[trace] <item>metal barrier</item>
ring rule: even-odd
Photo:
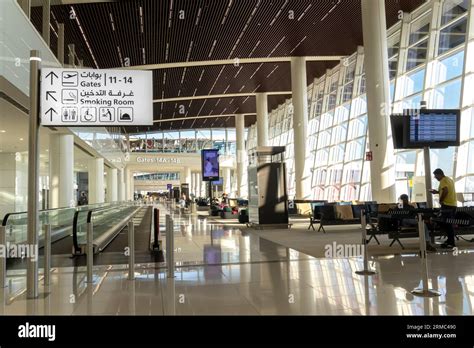
[[[433,289],[429,289],[428,278],[428,266],[427,261],[426,242],[425,235],[424,231],[425,227],[423,219],[423,216],[420,212],[418,215],[418,226],[420,246],[420,254],[422,281],[422,288],[415,288],[410,292],[414,295],[424,297],[433,297],[440,296],[440,292]]]
[[[167,274],[168,278],[174,278],[175,269],[174,258],[174,222],[170,215],[166,215],[166,246],[167,268]]]
[[[367,236],[367,232],[366,227],[367,227],[365,210],[361,210],[361,220],[362,232],[363,256],[363,264],[364,268],[360,271],[356,271],[355,273],[361,275],[373,275],[377,273],[373,271],[369,268],[368,261],[368,256],[367,243],[368,245]]]

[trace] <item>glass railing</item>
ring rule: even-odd
[[[87,240],[87,234],[88,224],[91,223],[93,230],[93,240],[94,252],[99,252],[108,245],[116,235],[122,229],[138,210],[141,206],[141,202],[129,202],[108,206],[95,208],[87,210],[79,210],[74,213],[73,222],[73,238],[74,254],[80,254],[84,253]]]
[[[72,225],[75,213],[79,211],[88,211],[102,207],[105,207],[117,204],[118,203],[101,203],[99,204],[87,205],[75,207],[71,207],[43,210],[39,210],[39,247],[42,247],[44,242],[44,225],[51,225],[52,235],[52,242],[72,233]],[[6,228],[6,241],[12,244],[21,244],[27,242],[27,234],[28,212],[17,212],[5,215],[1,223]]]

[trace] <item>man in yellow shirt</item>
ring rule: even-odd
[[[457,206],[457,202],[454,182],[452,179],[444,175],[444,172],[438,168],[433,173],[435,177],[439,182],[439,186],[438,190],[430,190],[434,194],[439,194],[439,200],[441,207],[441,216],[445,218],[450,218],[454,216],[455,210]],[[453,248],[455,244],[454,232],[452,224],[440,223],[440,229],[445,232],[448,238],[446,242],[441,246],[444,248]]]

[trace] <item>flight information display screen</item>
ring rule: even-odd
[[[460,115],[459,110],[421,110],[420,113],[413,114],[408,117],[408,126],[406,129],[405,145],[408,147],[422,147],[426,146],[433,147],[438,147],[459,146],[459,141]]]
[[[417,142],[455,142],[457,138],[457,118],[455,114],[451,114],[438,114],[434,115],[426,114],[420,114],[418,117],[413,115],[410,119],[410,142],[414,143]]]

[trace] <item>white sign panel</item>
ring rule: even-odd
[[[40,107],[41,125],[46,126],[147,126],[153,125],[152,71],[116,70],[72,69],[45,68],[41,70]]]

